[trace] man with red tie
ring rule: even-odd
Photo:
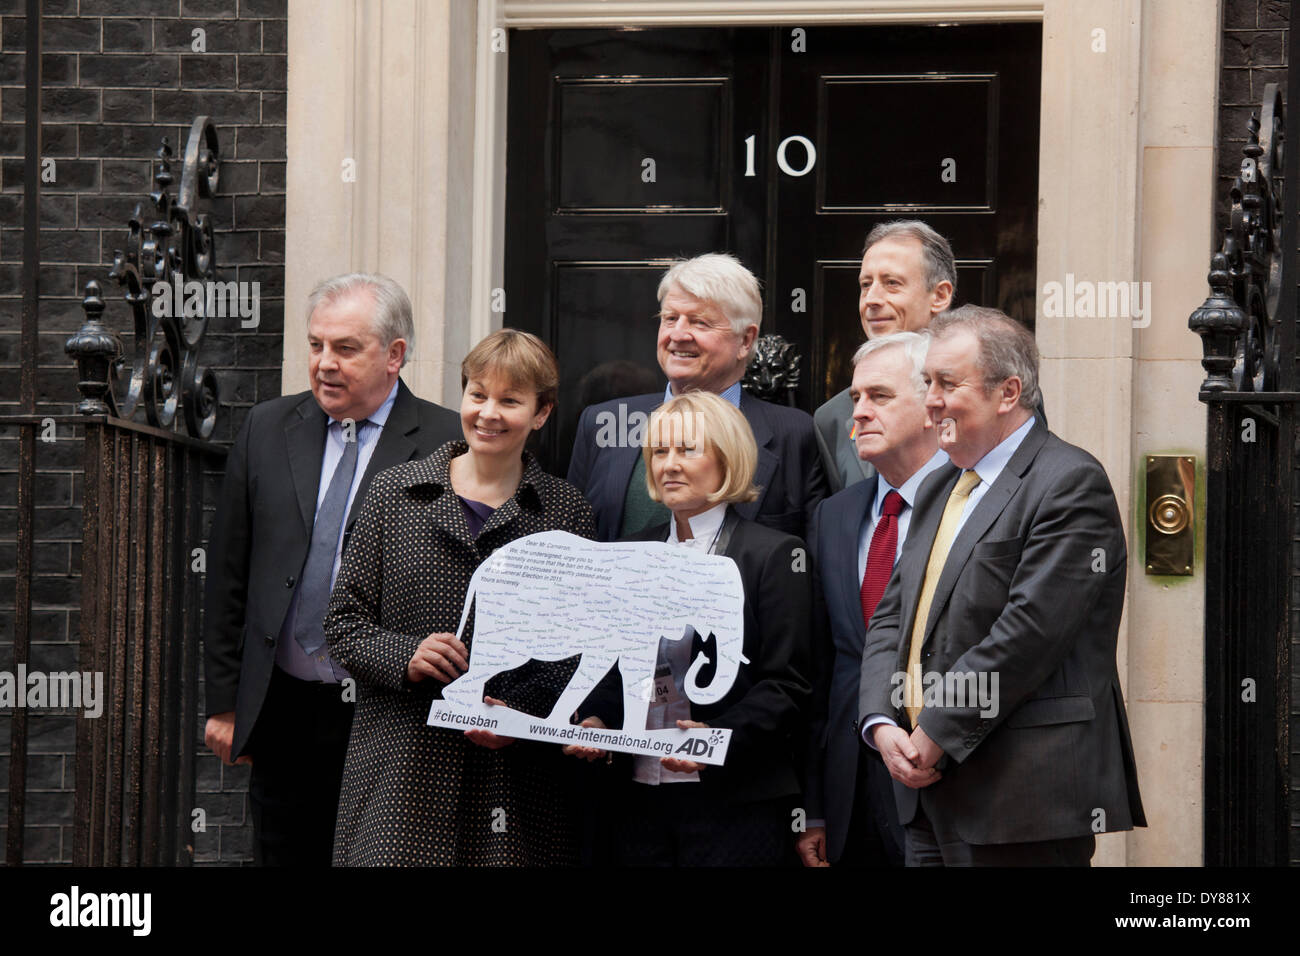
[[[924,478],[947,461],[925,408],[926,387],[923,372],[929,336],[912,332],[900,332],[870,339],[855,353],[851,394],[857,454],[877,472],[822,502],[808,531],[815,575],[814,596],[822,605],[817,616],[817,680],[805,776],[804,802],[809,824],[796,843],[804,865],[902,866],[903,839],[888,773],[857,735],[859,684],[866,627],[883,594],[909,530],[913,501]]]

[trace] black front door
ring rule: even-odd
[[[923,218],[952,241],[959,268],[959,300],[994,304],[1032,325],[1034,310],[1040,27],[1032,24],[940,28],[882,27],[515,31],[510,37],[505,324],[537,333],[555,349],[562,371],[560,403],[538,449],[551,471],[564,473],[580,409],[591,401],[664,388],[655,358],[658,281],[672,258],[722,250],[735,254],[764,282],[764,331],[778,333],[795,343],[804,371],[796,399],[808,411],[848,384],[848,358],[863,338],[857,314],[857,275],[864,235],[875,223],[897,218]]]

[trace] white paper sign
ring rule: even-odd
[[[469,670],[443,689],[443,699],[432,704],[427,723],[461,730],[483,728],[499,735],[663,757],[668,756],[716,765],[723,764],[732,730],[716,728],[645,730],[647,712],[654,695],[654,672],[661,639],[682,640],[692,627],[703,639],[705,651],[694,658],[682,684],[687,697],[696,704],[714,703],[726,696],[743,662],[743,588],[737,567],[732,560],[660,542],[597,543],[559,530],[525,536],[502,547],[480,565],[472,577],[457,635],[462,639],[471,604],[476,611]],[[581,654],[580,663],[548,716],[541,717],[483,703],[485,684],[495,675],[533,661],[559,661]],[[569,718],[617,661],[623,681],[624,730],[603,730],[572,725]],[[707,657],[716,660],[715,676],[703,687],[696,682]]]

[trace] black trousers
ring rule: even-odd
[[[849,867],[902,867],[904,863],[904,831],[900,823],[890,775],[883,763],[874,753],[859,752],[854,803],[843,850],[839,859],[833,865]]]
[[[931,820],[919,804],[916,816],[906,828],[906,866],[994,866],[1007,867],[1030,866],[1062,866],[1087,867],[1095,850],[1095,839],[1093,835],[1055,840],[1002,844],[977,845],[964,842],[951,829]]]
[[[625,782],[614,828],[618,864],[626,866],[720,866],[767,867],[796,865],[790,798],[733,804],[716,800],[695,781],[650,786],[631,781]]]
[[[264,866],[330,866],[340,787],[354,705],[343,700],[341,685],[308,683],[297,679],[276,667],[248,748],[253,761],[250,785],[257,862]]]

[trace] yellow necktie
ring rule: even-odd
[[[981,480],[973,470],[966,470],[960,477],[947,502],[931,548],[910,640],[905,691],[905,708],[913,728],[917,727],[917,720],[923,706],[922,679],[920,664],[920,654],[931,604],[964,508],[970,494]]]

